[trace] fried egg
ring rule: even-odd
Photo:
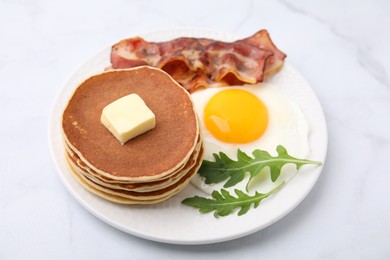
[[[291,156],[302,158],[306,158],[310,152],[309,145],[309,125],[300,107],[281,92],[278,87],[269,83],[263,83],[256,85],[202,89],[192,94],[194,105],[200,119],[204,145],[204,160],[214,161],[213,153],[223,152],[236,161],[238,148],[252,157],[252,152],[256,149],[266,150],[273,156],[277,156],[276,149],[277,145],[283,145]],[[296,172],[295,165],[285,165],[277,182],[273,183],[270,178],[269,173],[263,173],[252,181],[250,187],[254,187],[251,191],[267,192],[281,182],[286,181],[293,177]],[[203,179],[198,173],[191,181],[197,188],[209,194],[214,190],[222,189],[224,183],[209,185],[205,184]],[[245,189],[249,174],[247,174],[246,179],[230,189]],[[269,171],[266,167],[263,171]],[[255,188],[261,186],[261,190]]]

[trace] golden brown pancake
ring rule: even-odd
[[[148,67],[139,67],[133,69],[108,71],[91,77],[85,81],[77,88],[64,111],[62,124],[65,142],[77,155],[82,161],[99,174],[115,180],[136,181],[142,182],[147,181],[159,180],[173,172],[188,161],[196,146],[199,129],[197,117],[189,94],[167,74],[161,70]],[[141,97],[156,116],[156,127],[149,131],[121,145],[101,123],[100,118],[103,108],[112,102],[130,93],[136,93]]]
[[[174,195],[183,189],[189,182],[194,175],[195,175],[201,164],[203,156],[203,147],[201,147],[200,153],[196,160],[195,164],[187,174],[178,182],[167,188],[166,188],[152,192],[141,193],[126,191],[112,189],[108,189],[103,186],[97,184],[90,180],[86,177],[81,174],[75,169],[73,167],[75,166],[71,160],[67,156],[69,165],[73,173],[78,181],[86,188],[93,193],[101,197],[118,203],[127,204],[151,204],[159,202],[165,200]]]
[[[186,164],[177,172],[169,178],[158,181],[141,183],[116,183],[108,182],[90,168],[81,162],[77,156],[67,149],[67,154],[69,162],[77,173],[81,174],[93,182],[97,184],[105,187],[111,189],[123,190],[141,192],[148,192],[162,189],[170,186],[181,180],[194,166],[200,153],[201,148],[201,144],[200,139],[193,153],[190,157]]]
[[[194,160],[195,157],[199,151],[202,144],[202,140],[201,135],[198,135],[198,140],[193,152],[189,158],[187,162],[185,162],[180,166],[176,168],[176,170],[168,175],[164,176],[158,180],[149,181],[149,180],[143,182],[131,180],[120,180],[112,179],[103,175],[102,175],[95,171],[81,160],[81,159],[69,146],[65,141],[64,145],[66,150],[71,160],[81,169],[87,174],[91,175],[99,180],[107,184],[120,185],[125,185],[129,187],[129,188],[133,187],[144,186],[151,186],[157,184],[161,184],[165,182],[169,181],[169,179],[180,177],[177,173],[181,171],[184,167],[188,167],[189,162]]]
[[[125,198],[101,191],[88,184],[87,182],[82,179],[80,175],[76,173],[74,169],[69,165],[69,167],[72,173],[76,179],[82,186],[92,193],[100,197],[110,201],[122,204],[152,204],[156,203],[161,202],[167,199],[168,198],[162,198],[155,200],[134,200]]]

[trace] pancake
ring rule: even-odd
[[[196,163],[184,177],[180,179],[180,181],[167,188],[166,188],[152,192],[142,193],[133,192],[117,190],[113,189],[108,189],[104,187],[93,182],[81,174],[77,172],[71,160],[68,160],[69,165],[73,173],[78,181],[87,189],[96,195],[111,201],[123,204],[151,204],[163,201],[178,193],[180,191],[189,183],[191,179],[197,172],[202,162],[203,154],[203,147],[201,147],[199,155],[196,159]]]
[[[140,200],[136,200],[128,199],[118,196],[107,193],[104,192],[97,189],[90,185],[80,177],[80,175],[76,173],[74,169],[69,165],[69,167],[72,173],[78,182],[86,189],[92,193],[104,199],[114,202],[122,204],[153,204],[164,201],[165,200],[169,198],[162,198],[154,200],[143,200],[145,201]]]
[[[157,184],[166,182],[170,179],[180,177],[176,175],[180,171],[186,166],[188,166],[188,162],[193,159],[196,154],[193,152],[188,161],[184,163],[180,166],[173,172],[163,177],[158,180],[146,181],[141,182],[132,180],[120,180],[112,179],[100,174],[92,169],[79,158],[77,154],[76,155],[69,146],[65,143],[64,145],[66,150],[73,162],[87,174],[92,176],[102,182],[109,184],[118,185],[116,184],[122,185],[122,184],[126,185],[131,189],[132,187],[147,186],[151,186]],[[196,146],[195,145],[194,151],[199,151],[202,143],[202,139],[199,134]]]
[[[75,91],[63,113],[62,123],[64,139],[69,148],[79,157],[81,161],[97,173],[110,179],[123,181],[144,182],[157,181],[175,172],[188,161],[195,148],[198,139],[199,131],[198,121],[191,98],[187,92],[166,73],[161,70],[144,66],[132,69],[108,71],[91,77],[82,83]],[[136,93],[141,97],[156,116],[156,127],[149,131],[121,145],[101,123],[100,118],[103,108],[115,100],[131,93]]]
[[[72,165],[76,172],[83,175],[91,181],[97,184],[105,187],[111,189],[123,190],[141,192],[148,192],[165,188],[174,184],[177,182],[193,168],[196,162],[200,152],[201,148],[201,142],[199,141],[193,153],[185,165],[174,175],[169,178],[160,181],[141,183],[113,183],[107,182],[103,180],[91,169],[87,166],[83,165],[81,161],[77,157],[77,156],[68,152],[68,159]]]
[[[197,172],[203,159],[203,146],[198,120],[191,98],[188,93],[167,74],[161,70],[144,66],[131,69],[108,71],[91,77],[80,84],[69,101],[63,113],[62,124],[66,158],[71,171],[81,185],[91,192],[107,200],[123,204],[152,204],[166,200],[183,189]],[[141,97],[156,116],[156,127],[149,131],[130,140],[123,145],[101,124],[100,119],[103,108],[114,101],[122,97],[134,93]]]

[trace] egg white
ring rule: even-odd
[[[291,156],[302,158],[306,158],[310,152],[309,141],[309,136],[310,128],[306,119],[300,107],[285,96],[281,92],[276,86],[269,83],[260,83],[262,84],[234,87],[212,88],[200,90],[192,94],[192,98],[201,123],[200,124],[203,137],[204,149],[204,160],[209,160],[214,161],[213,153],[223,152],[236,161],[237,148],[253,157],[252,152],[256,149],[266,150],[273,156],[277,155],[276,148],[279,145],[283,145]],[[220,91],[236,88],[243,89],[255,95],[264,103],[267,108],[268,114],[268,125],[264,134],[258,139],[250,143],[242,144],[233,144],[223,142],[215,138],[205,126],[203,118],[204,116],[204,108],[211,97]],[[269,170],[265,169],[263,173],[259,176],[252,180],[249,191],[253,194],[256,191],[265,193],[275,187],[283,181],[286,182],[293,177],[296,172],[295,165],[285,165],[282,169],[282,173],[277,182],[273,183],[270,178]],[[205,184],[203,178],[197,173],[192,180],[191,183],[204,192],[210,194],[215,190],[219,190],[223,187],[224,183],[209,185]],[[244,190],[250,175],[248,173],[246,177],[242,182],[227,190],[239,189]]]

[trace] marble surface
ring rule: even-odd
[[[161,1],[89,1],[1,0],[0,5],[0,116],[1,120],[0,135],[0,259],[184,259],[212,258],[237,259],[390,259],[390,173],[388,163],[390,156],[390,18],[390,2],[382,0],[300,1],[181,1],[177,0]],[[49,111],[63,82],[83,60],[120,39],[148,31],[180,27],[197,27],[232,33],[244,37],[262,28],[268,29],[277,45],[288,54],[288,59],[309,81],[322,104],[327,119],[329,136],[328,157],[321,177],[307,198],[291,213],[273,225],[261,231],[243,238],[213,245],[193,246],[177,246],[148,241],[123,233],[97,219],[74,200],[59,179],[49,153],[47,132]]]

